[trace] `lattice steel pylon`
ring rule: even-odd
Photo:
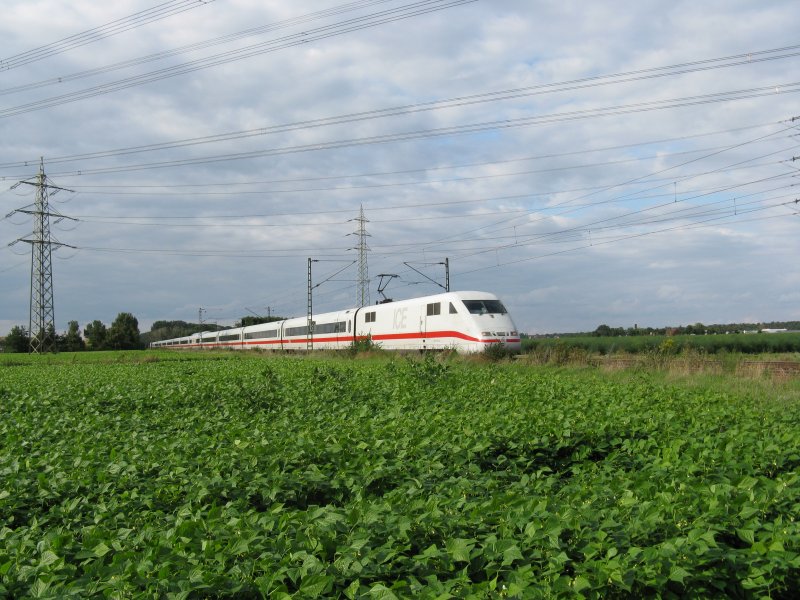
[[[55,351],[55,334],[54,301],[52,266],[52,248],[66,245],[51,239],[50,226],[50,216],[60,219],[70,218],[51,211],[49,204],[49,190],[73,191],[49,184],[45,175],[42,158],[38,175],[33,180],[22,181],[15,185],[26,184],[36,187],[36,196],[32,209],[26,208],[13,211],[33,215],[34,225],[31,237],[16,240],[31,244],[31,277],[29,317],[30,353],[41,353]]]
[[[366,306],[370,304],[369,278],[368,261],[367,255],[369,250],[366,238],[371,236],[366,231],[366,223],[369,222],[364,215],[363,205],[361,205],[359,217],[354,220],[359,223],[358,231],[352,234],[358,236],[359,242],[357,247],[359,255],[358,258],[358,273],[357,304],[361,307]]]

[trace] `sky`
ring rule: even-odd
[[[794,0],[683,0],[665,1],[407,0],[223,0],[115,1],[5,0],[0,33],[0,336],[29,320],[32,220],[36,175],[42,163],[49,189],[55,325],[62,332],[73,319],[82,327],[97,318],[109,326],[120,311],[135,315],[143,332],[159,319],[230,324],[247,315],[305,316],[310,258],[314,312],[333,311],[358,305],[359,245],[366,244],[370,303],[443,292],[447,259],[452,290],[492,291],[502,299],[522,333],[594,331],[598,326],[635,327],[800,320],[800,158],[800,5]],[[365,236],[359,235],[362,207]]]

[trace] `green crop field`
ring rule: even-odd
[[[711,355],[723,353],[757,354],[768,353],[800,353],[800,332],[781,333],[689,335],[615,336],[565,336],[558,338],[531,338],[523,340],[523,351],[528,352],[547,350],[576,348],[599,354],[629,353],[636,354],[659,352],[673,354],[686,351]]]
[[[367,360],[227,354],[141,354],[2,358],[0,372],[0,596],[12,598],[490,598],[793,597],[800,586],[800,388],[795,381],[750,386],[686,384],[639,372],[626,375],[457,360],[393,356]]]

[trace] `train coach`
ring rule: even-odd
[[[446,293],[314,315],[309,328],[308,317],[301,317],[246,327],[199,333],[184,337],[151,343],[152,348],[186,349],[193,348],[214,348],[291,350],[322,349],[333,350],[349,348],[355,342],[368,339],[385,350],[438,350],[451,349],[467,353],[481,352],[490,345],[500,344],[512,350],[519,350],[521,342],[518,330],[501,301],[493,293],[466,291]]]

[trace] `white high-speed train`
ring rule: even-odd
[[[356,341],[368,339],[385,350],[435,350],[452,349],[468,353],[480,352],[490,345],[500,344],[512,350],[519,350],[521,345],[519,333],[511,317],[497,296],[484,291],[452,292],[314,315],[309,333],[308,317],[301,317],[246,327],[199,333],[184,337],[151,343],[151,348],[211,348],[295,350],[316,349],[347,349]]]

